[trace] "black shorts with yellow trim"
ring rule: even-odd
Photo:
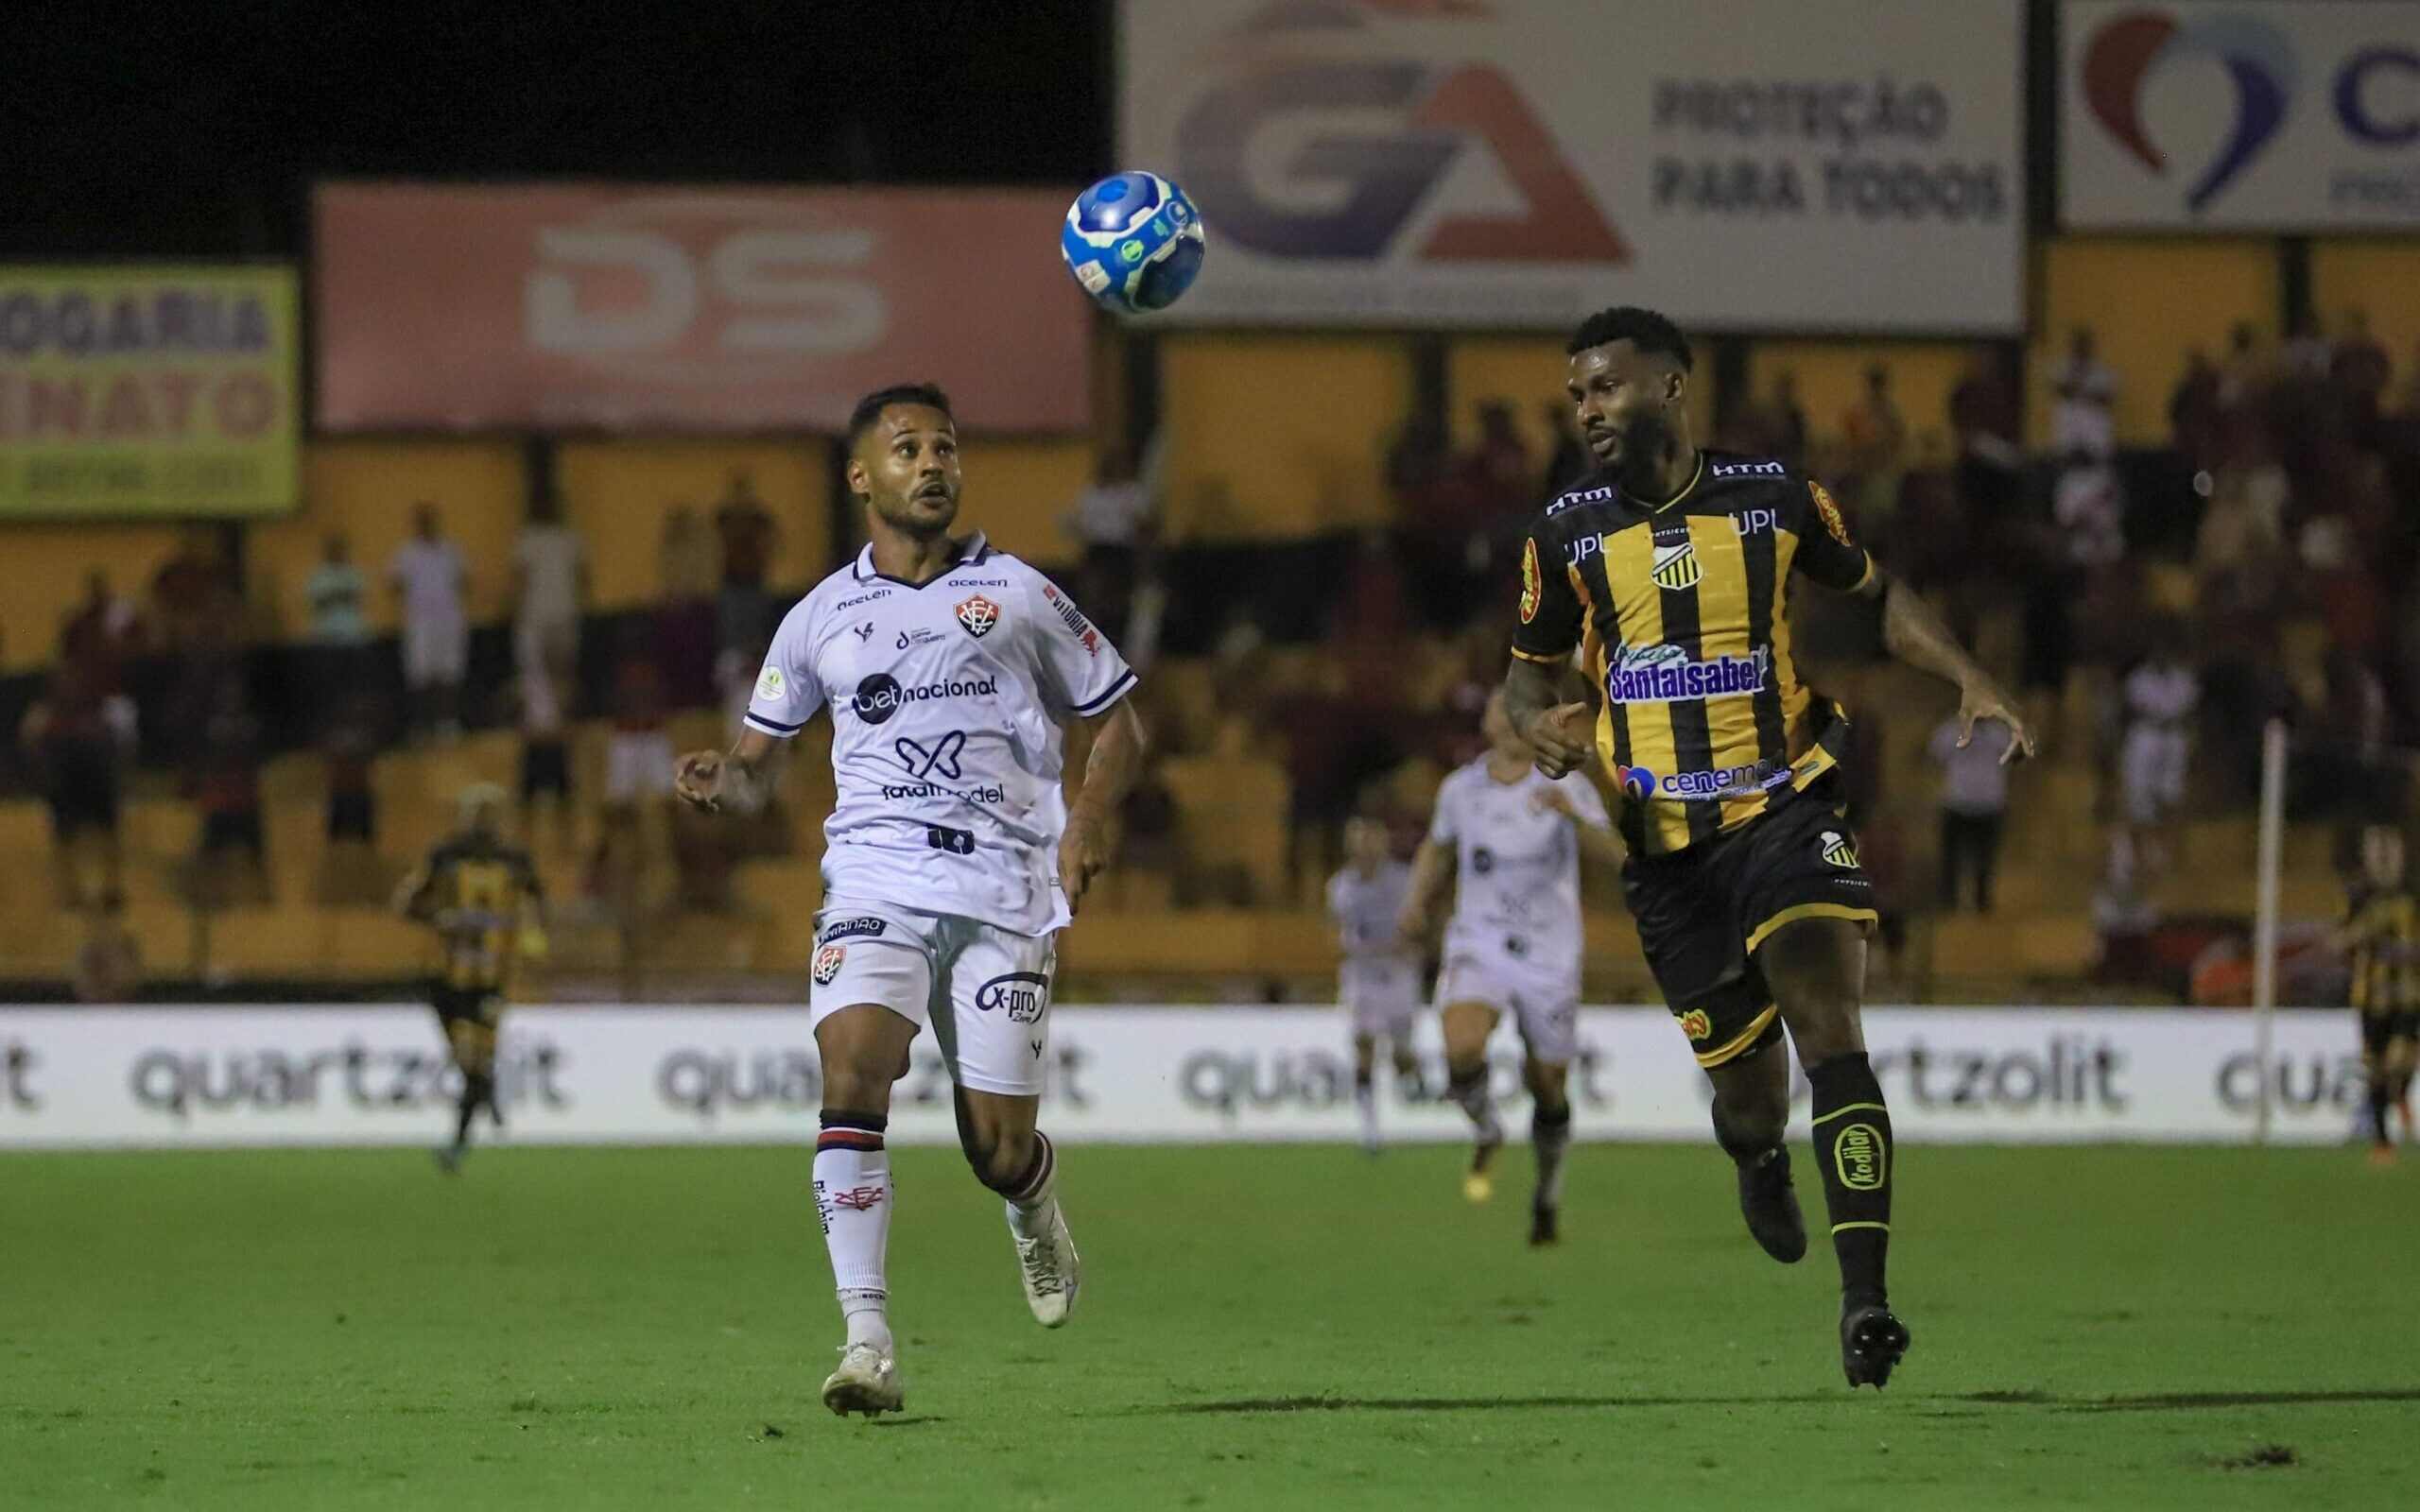
[[[499,1026],[505,1005],[503,991],[493,988],[461,987],[439,983],[431,990],[431,1002],[442,1028],[449,1032],[458,1022],[493,1031]]]
[[[1832,778],[1827,776],[1806,790],[1779,797],[1764,813],[1737,829],[1666,856],[1632,857],[1623,868],[1624,892],[1651,970],[1703,1067],[1716,1067],[1777,1041],[1782,1032],[1772,994],[1756,964],[1755,952],[1775,930],[1799,919],[1832,918],[1855,921],[1870,931],[1879,917]]]
[[[2362,1053],[2365,1065],[2376,1066],[2386,1061],[2398,1044],[2410,1047],[2420,1036],[2420,1009],[2361,1010]]]

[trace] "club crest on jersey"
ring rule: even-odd
[[[971,635],[979,640],[989,634],[998,622],[1001,612],[1000,606],[978,593],[959,603],[954,611],[959,622]]]
[[[1701,1042],[1710,1038],[1713,1031],[1710,1017],[1707,1011],[1702,1008],[1688,1010],[1679,1018],[1680,1026],[1688,1039],[1694,1042]]]
[[[1845,546],[1853,544],[1841,512],[1830,493],[1820,482],[1809,480],[1808,489],[1818,512],[1830,535],[1841,544]]]
[[[1519,605],[1519,617],[1522,624],[1532,623],[1540,606],[1542,588],[1535,541],[1532,537],[1525,542],[1522,562],[1522,588]]]
[[[1694,550],[1693,540],[1685,538],[1668,545],[1658,544],[1653,549],[1651,577],[1657,586],[1668,591],[1682,591],[1696,585],[1702,578],[1702,570]]]
[[[1859,868],[1860,862],[1853,841],[1840,831],[1825,830],[1819,837],[1822,858],[1829,864],[1844,868]]]
[[[846,945],[834,943],[824,945],[818,949],[813,959],[812,979],[817,986],[829,986],[836,978],[846,957]]]

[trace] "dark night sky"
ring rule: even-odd
[[[1108,168],[1107,0],[952,0],[917,6],[734,0],[445,3],[346,3],[62,0],[11,7],[9,44],[0,51],[0,114],[10,138],[0,172],[0,257],[293,255],[303,249],[303,189],[314,177],[598,177],[663,180],[1079,183]]]

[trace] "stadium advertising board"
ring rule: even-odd
[[[0,1011],[0,1147],[435,1144],[449,1130],[453,1078],[431,1016],[408,1006]],[[1867,1039],[1901,1138],[1927,1142],[2238,1141],[2250,1137],[2261,1077],[2249,1016],[2237,1011],[2069,1009],[1873,1010]],[[529,1005],[508,1017],[498,1070],[511,1143],[714,1143],[811,1142],[821,1092],[819,1064],[804,1010]],[[1072,1007],[1054,1010],[1045,1120],[1055,1138],[1098,1142],[1345,1141],[1357,1137],[1345,1023],[1333,1008]],[[1696,1141],[1707,1137],[1707,1091],[1684,1041],[1659,1008],[1587,1009],[1570,1088],[1582,1138]],[[2353,1015],[2336,1010],[2281,1014],[2270,1074],[2278,1091],[2275,1138],[2320,1143],[2344,1139],[2362,1085]],[[946,1144],[956,1139],[946,1074],[927,1036],[894,1095],[892,1140]],[[1385,1109],[1393,1138],[1445,1141],[1466,1137],[1459,1109],[1430,1103]],[[1499,1097],[1519,1102],[1518,1048],[1509,1030],[1494,1050]],[[1433,1018],[1421,1026],[1434,1085],[1441,1057]]]
[[[532,429],[712,432],[839,430],[858,395],[890,383],[930,380],[949,390],[963,424],[1002,432],[1081,429],[1090,420],[1089,309],[1060,260],[1057,235],[1067,195],[1028,189],[899,190],[338,183],[315,192],[313,274],[318,421],[329,431]]]
[[[2227,231],[2410,230],[2420,227],[2420,4],[2395,0],[2234,0],[2142,4],[2133,0],[2068,0],[2062,9],[2061,194],[2063,220],[2078,228]]]
[[[274,266],[164,266],[0,267],[0,516],[254,515],[290,510],[297,502],[299,417],[299,284],[293,269]]]
[[[1648,303],[1687,322],[1723,329],[2012,332],[2021,326],[2025,197],[2021,99],[2021,7],[2016,0],[1742,0],[1640,10],[1586,0],[1411,5],[1399,0],[1125,0],[1120,9],[1120,163],[1171,175],[1200,205],[1210,244],[1201,277],[1169,318],[1202,322],[1563,327],[1611,302]]]

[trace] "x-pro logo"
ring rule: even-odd
[[[913,779],[921,781],[937,775],[946,780],[959,780],[962,776],[960,758],[968,738],[963,730],[952,730],[927,747],[910,737],[902,736],[894,741],[894,749]]]

